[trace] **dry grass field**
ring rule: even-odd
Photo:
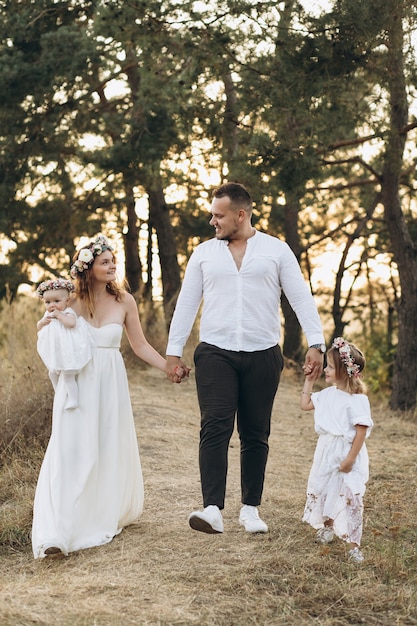
[[[35,323],[42,313],[39,303],[24,300],[0,311],[0,626],[345,626],[349,625],[404,626],[417,625],[417,489],[416,418],[407,420],[388,411],[383,400],[371,399],[375,428],[368,442],[371,464],[371,477],[365,499],[365,528],[362,547],[367,561],[360,565],[347,562],[345,545],[338,541],[327,547],[314,544],[314,531],[301,522],[305,498],[306,482],[316,442],[312,414],[299,410],[300,375],[289,366],[285,371],[275,403],[269,460],[261,514],[271,529],[267,535],[249,536],[239,524],[239,447],[235,434],[231,444],[224,535],[207,535],[190,530],[186,519],[191,510],[201,507],[198,461],[199,420],[194,379],[180,385],[171,385],[160,372],[140,368],[125,349],[145,481],[145,509],[141,518],[107,545],[71,554],[68,558],[34,561],[29,540],[34,490],[50,422],[51,386],[37,353]],[[157,327],[147,327],[157,348],[164,350],[165,336]]]
[[[39,448],[28,451],[26,459],[13,461],[1,471],[0,492],[3,524],[14,517],[24,539],[4,542],[1,548],[0,601],[0,626],[115,626],[146,625],[274,626],[417,625],[416,424],[401,419],[373,401],[373,415],[376,426],[368,442],[371,464],[371,478],[367,490],[363,547],[366,560],[361,566],[346,561],[347,547],[339,541],[326,548],[313,543],[314,531],[300,522],[303,510],[306,482],[316,441],[310,414],[302,413],[298,406],[301,381],[291,369],[284,374],[275,404],[269,463],[261,513],[271,529],[267,535],[248,535],[238,523],[239,501],[239,444],[234,434],[231,446],[224,535],[207,535],[190,530],[186,521],[190,511],[201,506],[197,459],[199,422],[194,380],[175,386],[168,383],[160,372],[130,368],[129,373],[145,482],[145,511],[136,524],[126,529],[108,545],[71,554],[68,558],[34,561],[27,538],[34,487],[41,456]]]

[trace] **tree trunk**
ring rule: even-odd
[[[303,358],[302,339],[302,331],[296,315],[285,296],[282,298],[281,306],[285,322],[285,327],[283,346],[283,353],[285,357],[298,361]],[[297,195],[287,191],[286,194],[285,219],[284,228],[286,241],[299,261],[300,259],[301,248],[298,230],[298,215],[300,210],[299,199]]]
[[[343,336],[346,323],[343,318],[346,311],[350,305],[350,301],[353,290],[354,281],[352,283],[347,296],[342,306],[342,282],[347,268],[346,265],[349,253],[354,243],[361,237],[373,215],[375,210],[381,199],[380,195],[378,192],[369,204],[369,206],[364,216],[360,218],[353,232],[346,235],[346,243],[344,244],[338,269],[336,273],[332,312],[334,324],[334,328],[333,337]],[[365,249],[361,259],[361,264],[366,259],[367,254]],[[360,266],[358,269],[357,276],[360,274]],[[370,305],[370,310],[372,313],[372,308]]]
[[[415,249],[402,210],[399,188],[405,139],[405,129],[408,119],[408,108],[403,63],[403,34],[401,10],[399,6],[387,26],[388,48],[387,78],[390,91],[390,130],[387,142],[383,171],[382,192],[385,219],[395,260],[398,268],[401,291],[398,314],[399,325],[398,330],[398,342],[395,358],[390,405],[392,409],[411,410],[416,404],[417,368],[417,266],[415,260]]]
[[[237,96],[231,73],[230,71],[223,76],[225,91],[226,101],[223,124],[223,142],[222,157],[223,165],[226,164],[228,171],[228,179],[235,181],[240,180],[240,171],[238,165],[239,144],[238,143],[238,122],[239,114],[237,108]]]
[[[136,202],[131,184],[125,180],[126,197],[127,223],[127,231],[124,235],[125,269],[125,275],[131,291],[134,294],[138,294],[141,286],[142,267],[140,259],[138,246],[139,234],[139,227],[138,218],[136,212]]]
[[[157,234],[159,254],[161,269],[163,296],[164,313],[167,327],[169,326],[175,306],[181,283],[180,274],[180,270],[177,258],[177,251],[174,233],[169,213],[169,209],[166,203],[161,180],[158,175],[152,186],[146,188],[149,198],[149,212],[150,220],[154,226]]]

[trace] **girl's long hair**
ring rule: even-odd
[[[364,370],[366,362],[365,357],[361,350],[354,344],[349,342],[349,345],[354,362],[359,366],[359,375],[355,376],[356,375],[349,376],[347,370],[346,366],[342,359],[338,348],[333,346],[328,350],[328,354],[332,355],[335,368],[335,376],[336,380],[342,380],[346,384],[346,388],[349,393],[356,394],[367,394],[367,387],[362,377],[362,371]]]

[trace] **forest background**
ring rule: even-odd
[[[0,557],[0,622],[6,626],[47,625],[208,624],[212,625],[259,624],[342,626],[367,623],[382,626],[417,624],[415,407],[417,383],[416,146],[416,0],[255,1],[119,0],[0,0]],[[357,342],[367,355],[366,373],[375,427],[369,442],[372,475],[365,501],[364,565],[347,564],[344,546],[315,547],[310,530],[300,523],[307,477],[315,443],[312,422],[298,409],[304,338],[287,302],[283,300],[283,349],[287,364],[274,408],[268,480],[262,511],[271,529],[266,537],[246,537],[235,521],[238,508],[238,441],[232,440],[226,531],[220,541],[189,530],[186,519],[191,509],[199,506],[198,464],[198,409],[193,378],[175,387],[136,361],[126,345],[122,346],[129,373],[147,494],[144,516],[107,546],[78,553],[59,562],[34,562],[30,547],[33,495],[51,424],[52,386],[36,351],[36,321],[44,313],[33,289],[42,279],[68,273],[74,249],[102,231],[111,238],[137,302],[148,339],[163,354],[167,332],[187,260],[198,242],[214,236],[208,224],[211,189],[228,179],[244,183],[253,194],[255,227],[286,240],[294,251],[319,307],[327,344],[338,334]],[[185,353],[190,363],[199,330],[195,328]]]
[[[68,272],[72,252],[85,238],[104,232],[117,242],[127,277],[146,323],[160,316],[168,327],[187,259],[197,243],[213,235],[207,219],[211,188],[229,179],[244,183],[255,200],[254,223],[259,228],[286,240],[294,251],[318,301],[328,343],[336,334],[359,340],[368,357],[368,369],[373,390],[389,389],[391,408],[415,416],[417,378],[416,166],[416,6],[414,0],[345,0],[317,2],[233,0],[204,3],[172,0],[89,1],[5,0],[0,3],[1,28],[0,69],[0,230],[1,234],[0,295],[4,306],[45,278]],[[297,362],[305,350],[301,330],[284,298],[284,355]]]

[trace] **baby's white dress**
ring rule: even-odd
[[[72,314],[76,319],[76,325],[72,328],[68,328],[61,323],[58,319],[53,318],[49,324],[41,328],[38,332],[37,349],[40,357],[50,372],[58,372],[62,371],[76,373],[83,368],[91,358],[93,353],[94,345],[87,322],[82,318],[77,316],[73,308],[67,307],[64,312],[66,314]],[[46,312],[44,317],[49,316]]]
[[[95,346],[92,358],[78,374],[79,403],[77,408],[70,411],[66,409],[66,392],[63,377],[59,378],[54,400],[51,436],[41,468],[35,494],[32,533],[32,545],[35,558],[43,558],[47,547],[58,547],[65,555],[74,551],[107,543],[126,526],[136,521],[142,512],[144,495],[143,480],[126,370],[120,348],[123,327],[115,322],[99,328],[89,327]]]
[[[337,536],[348,542],[360,544],[363,525],[363,498],[369,476],[369,459],[367,449],[364,442],[350,473],[344,473],[339,470],[340,463],[348,454],[356,434],[355,425],[367,426],[366,438],[368,437],[373,426],[369,401],[367,394],[349,394],[333,386],[310,395],[315,408],[314,417],[315,429],[319,436],[307,485],[307,497],[303,520],[315,528],[321,528],[328,519],[334,519],[334,531]]]

